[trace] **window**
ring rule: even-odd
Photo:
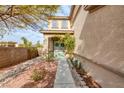
[[[68,21],[67,20],[63,20],[62,23],[62,27],[60,28],[64,29],[67,29],[68,27]]]
[[[53,20],[52,23],[52,28],[58,28],[58,24],[56,20]]]

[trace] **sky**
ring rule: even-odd
[[[17,30],[8,34],[5,34],[3,38],[0,38],[0,41],[13,41],[19,43],[17,44],[22,43],[21,41],[21,37],[24,37],[27,38],[30,42],[31,40],[34,45],[37,41],[40,41],[42,44],[44,40],[44,38],[43,34],[37,31],[38,32],[34,31],[30,30],[32,29],[15,29]],[[62,9],[55,14],[58,16],[69,16],[70,12],[70,10],[71,6],[66,5],[62,5],[61,8]]]

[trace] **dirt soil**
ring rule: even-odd
[[[43,62],[36,64],[29,67],[30,68],[22,72],[18,75],[3,85],[4,88],[49,88],[53,87],[54,82],[57,68],[57,63],[55,62]],[[34,69],[36,69],[41,70],[41,71],[45,69],[45,75],[43,79],[38,81],[35,81],[31,79],[32,71],[33,73]]]

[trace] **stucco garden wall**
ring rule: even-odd
[[[0,68],[4,67],[8,67],[8,66],[17,64],[24,61],[35,57],[38,56],[37,52],[33,51],[35,52],[31,51],[27,50],[29,49],[24,48],[10,47],[0,47]]]

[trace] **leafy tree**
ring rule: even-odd
[[[75,41],[74,37],[69,34],[66,34],[65,36],[60,39],[60,41],[64,43],[65,48],[67,51],[67,53],[72,54],[75,46]]]
[[[24,37],[21,38],[21,39],[23,43],[24,48],[26,45],[27,47],[28,41],[25,37]]]
[[[43,27],[41,25],[41,23],[44,21],[48,21],[46,20],[47,16],[49,16],[54,15],[57,11],[59,9],[59,5],[1,5],[0,8],[0,22],[1,28],[8,28],[10,32],[10,29],[17,27],[20,28],[25,28],[27,27],[32,28],[34,29]]]
[[[21,39],[23,43],[23,47],[28,47],[26,48],[32,47],[32,42],[28,41],[25,37],[22,37]]]
[[[40,43],[40,41],[37,41],[37,42],[34,46],[31,41],[28,40],[24,37],[21,38],[21,39],[23,43],[24,44],[20,44],[20,47],[24,47],[29,49],[33,51],[34,49],[34,51],[38,49],[36,48],[42,48],[43,47]]]
[[[68,57],[68,59],[72,60],[73,58],[73,53],[75,45],[75,41],[74,37],[69,34],[64,35],[66,36],[60,38],[60,42],[64,43],[65,51],[66,49],[66,54],[70,55]]]
[[[30,50],[31,51],[37,51],[37,47],[33,46],[32,42],[28,40],[24,37],[21,38],[21,39],[23,43],[24,44],[20,44],[20,47],[24,47]]]
[[[39,42],[38,40],[35,46],[35,47],[40,48],[44,47],[40,44],[40,40]]]

